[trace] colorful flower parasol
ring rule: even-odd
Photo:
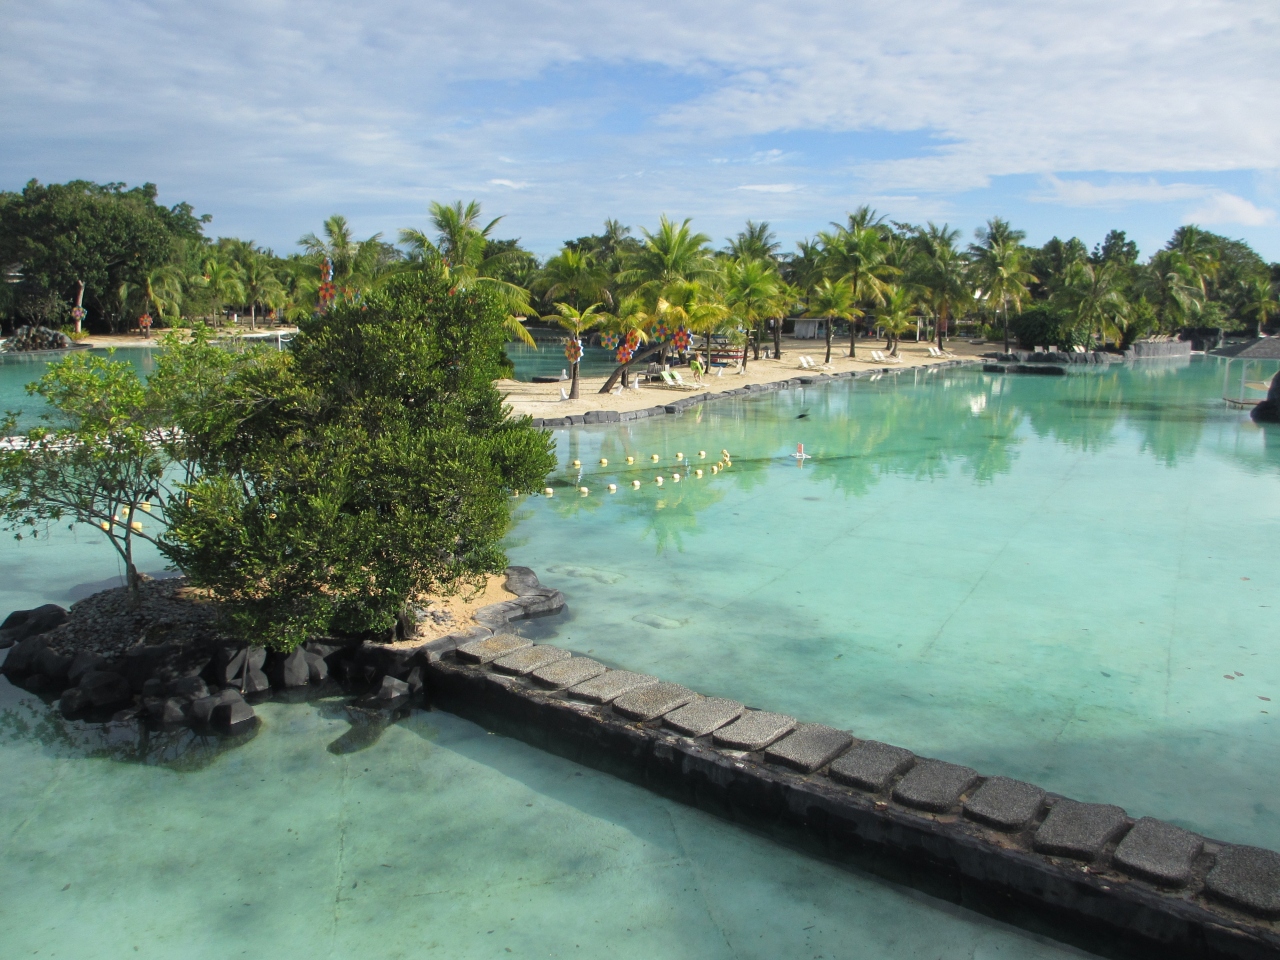
[[[621,341],[620,335],[616,333],[602,333],[600,337],[600,345],[606,349],[613,350],[617,348]]]
[[[654,327],[652,331],[652,336],[655,342],[661,343],[668,339],[671,335],[670,330],[663,321],[659,321]]]
[[[689,349],[691,342],[691,337],[690,332],[683,326],[679,326],[676,331],[673,338],[673,343],[677,350],[681,352],[685,352]]]
[[[581,343],[577,338],[567,340],[564,351],[567,361],[572,364],[578,363],[582,355],[582,347]]]

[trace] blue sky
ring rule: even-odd
[[[185,199],[214,217],[211,234],[241,236],[286,252],[331,213],[345,213],[361,236],[425,224],[429,201],[479,198],[489,216],[505,215],[497,235],[517,236],[542,256],[613,217],[636,228],[687,216],[719,242],[749,218],[769,220],[788,247],[864,202],[896,220],[948,222],[968,233],[991,215],[1006,216],[1038,243],[1055,234],[1096,242],[1112,227],[1124,228],[1148,255],[1185,221],[1248,240],[1269,260],[1280,255],[1280,4],[1226,0],[1035,2],[801,0],[797,2],[558,0],[464,4],[428,0],[176,2],[169,0],[8,0],[0,33],[0,189],[17,189],[29,179],[156,182],[166,203]]]

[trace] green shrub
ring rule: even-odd
[[[184,412],[181,427],[200,451],[201,475],[185,486],[186,498],[173,506],[166,553],[199,584],[212,588],[230,607],[233,626],[243,636],[278,649],[291,649],[311,634],[332,630],[353,633],[386,630],[420,592],[447,593],[480,582],[507,563],[500,544],[509,524],[509,491],[539,487],[554,463],[548,434],[533,428],[528,418],[508,418],[494,385],[505,336],[501,306],[484,288],[454,293],[442,281],[407,273],[356,303],[339,303],[327,314],[304,322],[291,354],[262,355],[224,383],[221,399]]]

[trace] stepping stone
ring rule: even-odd
[[[829,762],[847,749],[853,742],[853,737],[847,732],[818,724],[801,724],[796,730],[767,749],[765,759],[771,762],[783,764],[807,773],[811,773]]]
[[[532,641],[514,634],[499,634],[484,639],[473,641],[457,648],[458,659],[465,663],[486,664],[526,647],[532,646]]]
[[[1045,791],[1034,785],[1004,777],[992,777],[984,782],[964,805],[964,813],[966,817],[1005,831],[1017,831],[1028,825],[1040,811],[1046,796]]]
[[[970,768],[937,760],[924,760],[913,767],[894,788],[892,796],[895,800],[907,806],[932,812],[945,812],[951,809],[958,803],[961,796],[978,778],[977,772]]]
[[[697,699],[665,716],[664,723],[681,734],[691,737],[699,737],[707,735],[738,718],[744,711],[744,705],[738,702],[726,699],[705,697]]]
[[[733,749],[747,751],[756,751],[761,750],[793,729],[796,724],[795,718],[764,711],[750,710],[744,713],[741,718],[715,732],[712,740],[715,744]]]
[[[674,683],[661,682],[639,689],[621,696],[613,702],[613,708],[624,716],[641,721],[648,721],[664,715],[690,702],[698,696],[694,691]]]
[[[564,660],[533,670],[530,675],[537,683],[556,689],[571,687],[603,674],[607,668],[591,658],[575,656],[568,660]]]
[[[501,672],[519,676],[526,675],[542,667],[569,659],[572,655],[569,651],[550,645],[534,645],[517,651],[494,661],[494,668]]]
[[[1261,848],[1234,845],[1224,847],[1217,855],[1216,862],[1206,878],[1205,885],[1209,892],[1220,899],[1254,914],[1267,917],[1280,916],[1280,854]]]
[[[1126,812],[1118,806],[1101,804],[1087,804],[1069,800],[1060,800],[1052,807],[1048,816],[1036,832],[1034,846],[1038,852],[1092,861],[1099,856],[1106,845],[1126,828],[1128,821]]]
[[[599,676],[570,688],[568,692],[571,697],[598,704],[605,704],[625,694],[643,687],[655,685],[660,681],[655,677],[623,670],[609,670]]]
[[[907,771],[914,765],[916,757],[908,750],[876,741],[866,740],[861,742],[831,764],[829,775],[838,782],[876,793],[882,792],[895,777]]]
[[[1117,847],[1113,861],[1126,872],[1154,883],[1177,887],[1185,886],[1191,878],[1192,863],[1203,848],[1202,838],[1185,830],[1152,818],[1144,817],[1138,821]]]

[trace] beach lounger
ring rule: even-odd
[[[675,374],[671,371],[662,371],[660,374],[663,386],[671,389],[684,390],[695,390],[695,386],[684,382]]]

